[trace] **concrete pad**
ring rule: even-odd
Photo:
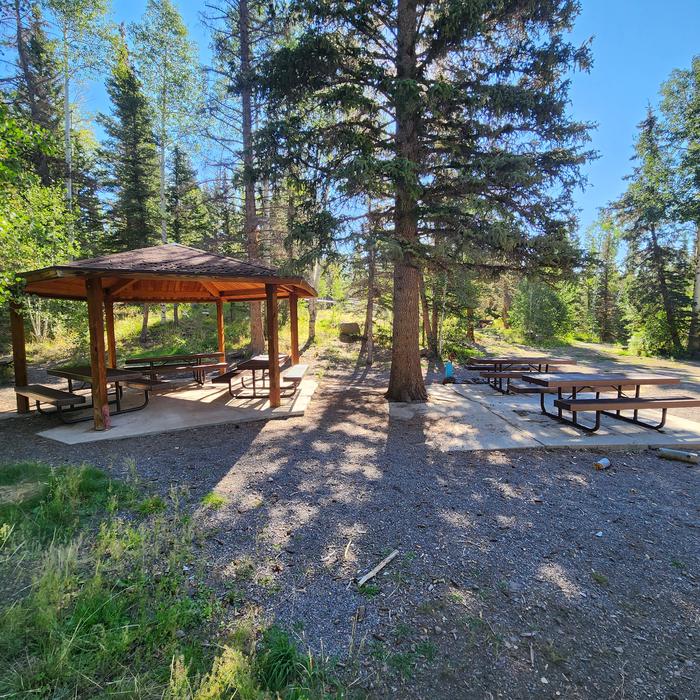
[[[541,414],[538,395],[502,395],[484,384],[428,385],[429,403],[391,403],[390,408],[391,419],[411,421],[420,418],[426,422],[426,444],[442,451],[505,450],[532,447],[571,447],[576,448],[661,446],[700,447],[700,423],[669,415],[663,431],[651,430],[603,416],[599,432],[588,434]],[[658,411],[648,414],[651,420],[658,419]],[[645,412],[640,410],[640,417],[645,418]]]
[[[251,422],[281,419],[303,415],[317,387],[317,382],[311,379],[304,379],[294,397],[282,399],[282,406],[271,409],[267,399],[237,399],[230,396],[227,386],[208,384],[203,386],[191,385],[167,393],[152,395],[149,405],[143,410],[112,417],[112,427],[106,431],[94,431],[91,421],[69,425],[62,425],[37,433],[41,436],[67,444],[75,444],[133,437],[203,426],[222,424],[242,424]],[[125,406],[129,404],[129,392],[125,391]]]

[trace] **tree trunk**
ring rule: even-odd
[[[19,65],[27,92],[27,98],[32,119],[35,123],[44,126],[39,105],[37,86],[30,66],[22,21],[20,0],[15,0],[14,5],[16,28],[16,41]],[[49,186],[51,182],[48,164],[48,159],[45,153],[38,151],[37,156],[37,170],[42,185]]]
[[[471,343],[472,345],[476,343],[475,337],[474,318],[474,309],[470,307],[467,307],[466,312],[467,327],[467,331],[466,336],[467,342]]]
[[[149,305],[144,303],[143,308],[142,326],[139,340],[142,345],[146,343],[148,331],[149,309]]]
[[[174,302],[173,307],[173,323],[176,328],[179,324],[179,304]]]
[[[309,319],[307,344],[314,343],[316,332],[317,306],[316,297],[311,297],[308,302]],[[318,260],[313,263],[314,265],[311,277],[311,283],[315,290],[316,289],[320,280],[320,264]]]
[[[427,298],[423,274],[421,271],[420,278],[420,296],[423,320],[423,333],[426,339],[429,351],[433,357],[437,357],[437,348],[436,337],[433,333],[430,314],[430,309]]]
[[[394,105],[396,117],[395,142],[396,155],[403,165],[396,181],[394,221],[396,239],[405,247],[394,265],[392,358],[387,398],[392,401],[426,401],[427,396],[420,364],[419,339],[419,303],[420,269],[411,248],[418,240],[417,190],[419,186],[417,174],[417,164],[420,158],[418,132],[419,107],[417,95],[411,93],[410,84],[416,77],[417,0],[398,0],[396,72],[398,81],[405,81],[403,89],[397,90]]]
[[[366,351],[366,365],[370,367],[373,363],[374,348],[373,337],[373,311],[375,291],[376,257],[376,245],[374,240],[370,237],[368,251],[368,286],[366,312],[363,346],[360,351]]]
[[[503,328],[506,329],[510,328],[509,319],[510,308],[512,302],[508,280],[504,275],[502,281],[502,304],[501,311]]]
[[[250,20],[247,0],[239,0],[238,7],[239,33],[240,37],[241,91],[243,163],[244,197],[244,233],[248,258],[252,263],[260,263],[260,258],[255,197],[255,180],[252,131],[253,127],[251,68],[250,64],[251,54],[249,34]],[[265,351],[261,302],[250,302],[250,310],[251,352],[255,355]]]
[[[165,185],[166,171],[165,173],[166,149],[165,144],[166,134],[164,125],[166,117],[162,116],[160,144],[160,204],[161,226],[161,240],[163,244],[167,244],[167,219]],[[165,324],[167,320],[166,304],[161,304],[161,323]]]
[[[652,255],[655,266],[665,314],[674,350],[677,354],[681,354],[683,350],[678,329],[673,302],[668,289],[662,254],[658,242],[655,230],[653,228],[650,232],[652,243]]]
[[[694,283],[693,298],[689,330],[688,341],[688,352],[693,359],[700,359],[700,224],[696,229],[696,233],[694,253]]]
[[[68,40],[65,26],[63,30],[64,88],[64,124],[65,158],[66,172],[65,176],[66,194],[66,198],[68,205],[68,209],[72,210],[72,158],[71,135],[71,123],[70,100],[69,90],[70,86],[69,80],[68,49]]]

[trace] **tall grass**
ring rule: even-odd
[[[223,625],[223,603],[204,582],[203,563],[197,561],[194,547],[198,535],[175,490],[166,501],[142,496],[136,486],[110,480],[104,473],[89,467],[52,468],[34,463],[0,466],[0,585],[6,593],[0,601],[0,697],[29,696],[59,698],[121,697],[191,699],[225,698],[284,699],[342,697],[342,691],[310,658],[303,657],[285,633],[275,627],[263,633],[250,620],[231,628]]]

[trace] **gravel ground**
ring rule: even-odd
[[[6,460],[40,459],[56,463],[88,461],[122,475],[130,458],[151,487],[164,493],[173,485],[186,486],[205,536],[201,556],[213,584],[230,602],[226,613],[233,619],[253,605],[291,630],[316,651],[339,659],[338,672],[359,696],[379,698],[697,698],[700,681],[700,535],[699,468],[662,460],[649,452],[607,452],[613,467],[597,473],[592,465],[603,452],[547,450],[445,454],[425,447],[425,424],[390,421],[382,393],[385,378],[379,371],[360,375],[339,368],[325,374],[306,417],[233,428],[224,426],[71,447],[34,436],[48,420],[37,416],[0,421],[1,457]],[[396,548],[400,554],[361,593],[351,581]],[[219,511],[196,505],[212,489],[227,500]]]

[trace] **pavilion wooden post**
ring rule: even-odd
[[[24,321],[19,311],[19,306],[15,303],[11,301],[9,311],[10,315],[10,319],[14,373],[16,387],[27,385],[27,374],[26,351]],[[29,412],[29,401],[27,397],[17,395],[16,398],[18,413],[25,413]]]
[[[220,298],[216,303],[217,315],[217,326],[218,348],[219,352],[223,353],[223,361],[226,362],[225,347],[225,336],[224,317],[223,302]],[[223,368],[219,370],[219,374],[223,374],[226,370]]]
[[[109,430],[110,424],[109,407],[107,393],[107,386],[103,313],[104,296],[100,278],[89,278],[85,280],[87,302],[90,345],[91,378],[94,426],[96,430]]]
[[[116,368],[117,364],[116,357],[116,343],[114,323],[114,303],[109,299],[105,298],[104,304],[105,314],[105,322],[106,328],[109,363],[109,368]]]
[[[278,359],[279,350],[278,333],[278,314],[277,285],[271,284],[266,284],[266,315],[267,325],[270,389],[269,387],[270,405],[273,408],[280,406],[281,401],[280,394],[280,371]]]
[[[299,363],[299,344],[298,321],[298,298],[296,293],[291,293],[289,297],[290,324],[291,346],[291,362],[293,366]]]

